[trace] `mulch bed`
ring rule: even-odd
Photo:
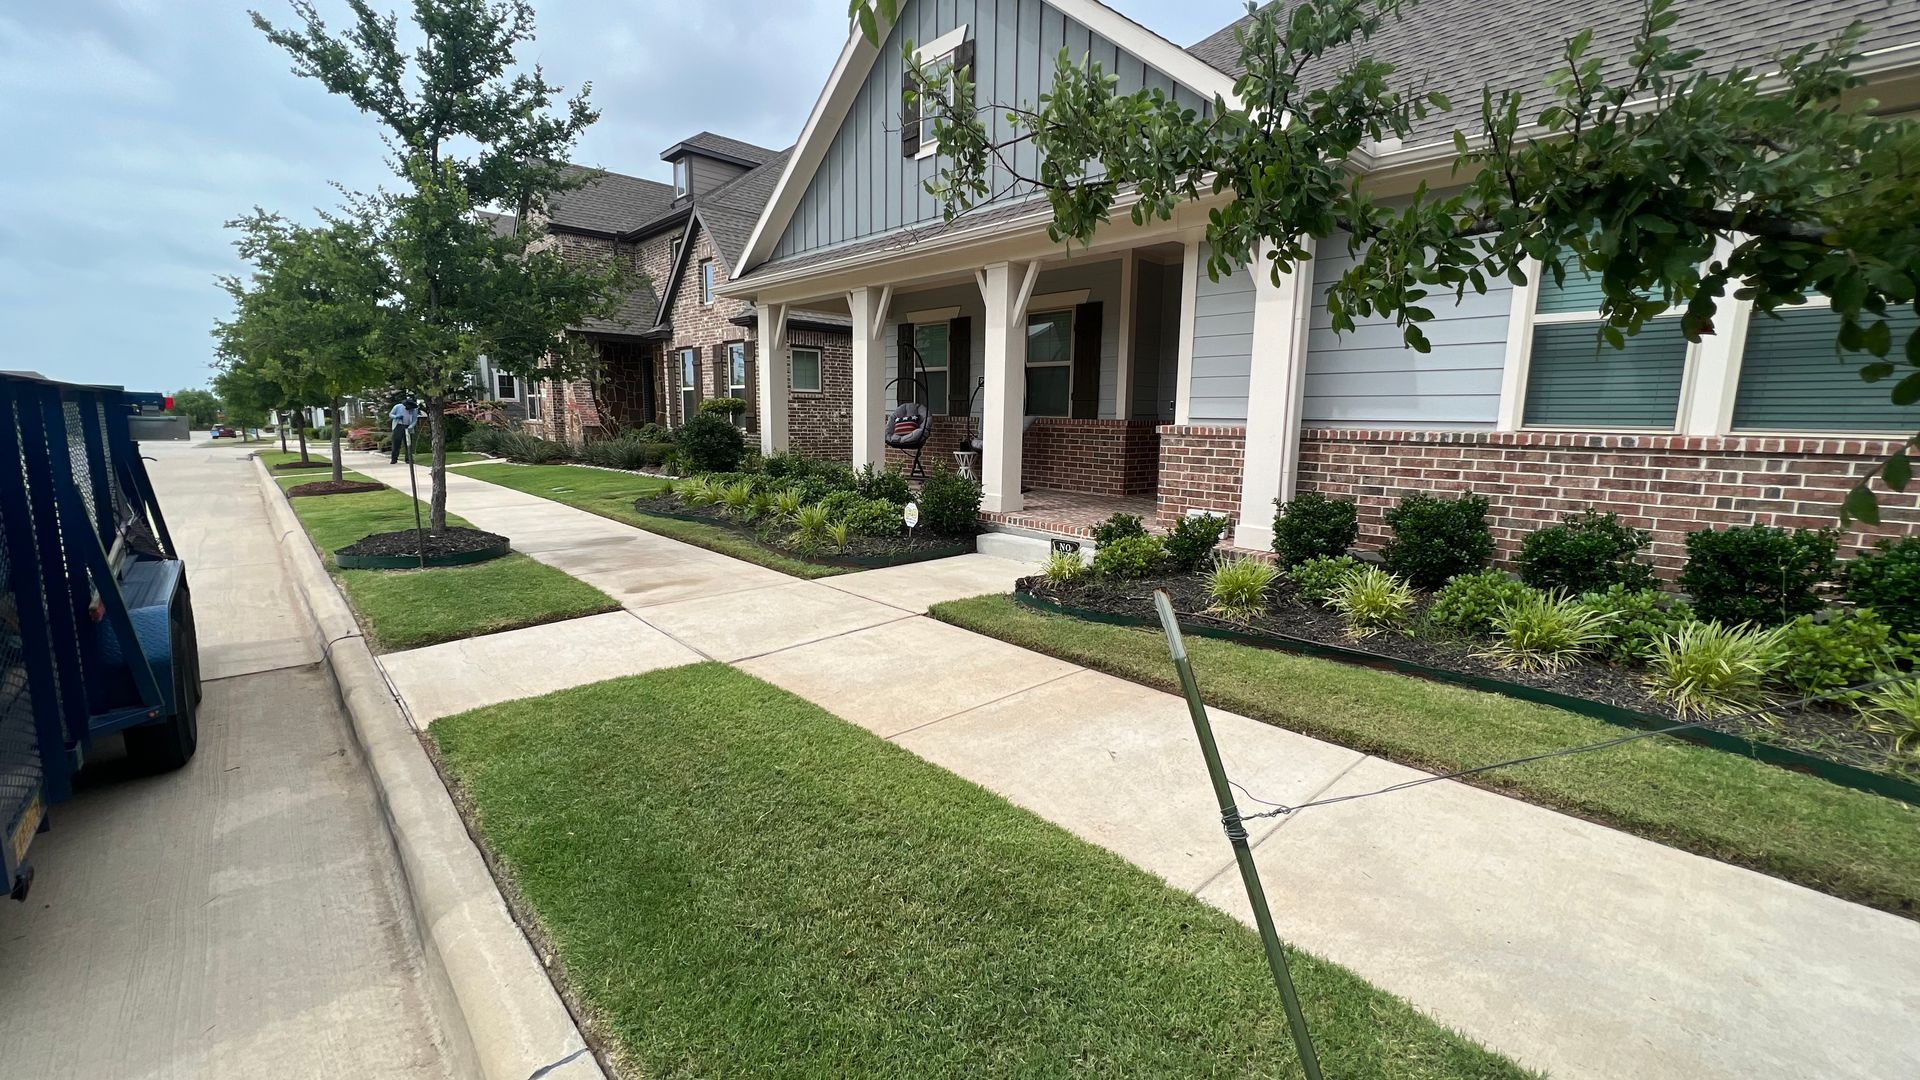
[[[474,529],[451,527],[439,534],[425,532],[424,553],[419,543],[422,533],[410,529],[371,534],[352,544],[339,549],[337,553],[352,556],[430,556],[463,554],[491,549],[509,543],[506,537]]]
[[[951,549],[969,542],[970,538],[939,535],[924,527],[914,530],[914,534],[891,537],[850,536],[846,549],[829,547],[817,553],[803,552],[787,545],[786,538],[793,530],[788,526],[768,526],[758,523],[741,523],[714,507],[685,505],[672,495],[653,495],[640,498],[633,505],[637,511],[697,521],[730,531],[790,558],[827,565],[848,565],[849,560],[890,560],[911,561],[913,556]]]
[[[1154,619],[1152,592],[1165,588],[1183,623],[1274,635],[1364,651],[1411,663],[1559,693],[1677,722],[1683,718],[1643,688],[1641,671],[1596,661],[1571,663],[1552,673],[1509,668],[1476,655],[1485,643],[1380,633],[1359,640],[1348,635],[1337,613],[1294,594],[1284,581],[1276,584],[1275,595],[1266,612],[1248,624],[1204,614],[1210,603],[1204,578],[1197,575],[1176,575],[1123,582],[1105,582],[1091,578],[1059,587],[1038,576],[1020,579],[1018,590],[1068,606],[1101,613]],[[1852,710],[1816,704],[1784,707],[1764,717],[1741,720],[1707,720],[1703,726],[1875,772],[1899,774],[1888,766],[1892,747],[1885,737],[1863,729]]]
[[[300,484],[288,489],[286,493],[289,498],[367,492],[383,490],[385,485],[379,483],[345,480],[336,481],[329,480]]]
[[[296,460],[277,464],[271,467],[277,471],[282,471],[306,469],[332,468],[332,462],[327,460],[316,460],[300,461]]]

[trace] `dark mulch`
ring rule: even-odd
[[[430,556],[464,553],[494,548],[508,542],[507,537],[469,528],[450,527],[440,534],[425,532],[424,553],[418,541],[423,534],[411,529],[371,534],[337,552],[349,556],[425,555]]]
[[[714,507],[688,506],[670,494],[641,497],[633,504],[636,510],[694,519],[748,538],[790,557],[817,562],[826,562],[853,557],[903,556],[932,549],[951,547],[969,538],[940,535],[923,526],[915,530],[911,537],[905,534],[892,537],[851,536],[845,550],[832,548],[816,553],[804,552],[789,545],[786,540],[793,530],[790,526],[739,522]]]
[[[286,493],[289,498],[299,497],[368,492],[383,490],[386,486],[379,483],[345,480],[336,481],[329,480],[300,484],[288,489]]]
[[[326,460],[297,461],[280,462],[272,467],[277,471],[285,471],[289,470],[331,468],[333,462]]]
[[[1478,641],[1381,633],[1360,640],[1349,636],[1337,613],[1299,597],[1282,581],[1266,612],[1248,624],[1205,615],[1209,603],[1205,579],[1198,575],[1176,575],[1113,583],[1090,578],[1064,586],[1051,585],[1042,577],[1022,578],[1017,587],[1043,599],[1103,613],[1154,619],[1152,593],[1164,588],[1184,621],[1255,633],[1265,633],[1363,651],[1411,663],[1543,689],[1678,722],[1682,718],[1643,688],[1641,671],[1597,661],[1568,664],[1555,673],[1508,668],[1474,654],[1486,646]],[[1760,719],[1707,721],[1705,726],[1875,771],[1887,771],[1892,748],[1884,737],[1864,729],[1851,709],[1818,705],[1786,706]]]

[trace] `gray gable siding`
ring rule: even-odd
[[[773,252],[779,258],[940,221],[939,209],[923,185],[938,172],[938,154],[916,160],[902,156],[899,123],[904,41],[925,43],[962,24],[975,44],[976,98],[982,104],[1033,103],[1051,87],[1055,57],[1064,46],[1076,60],[1089,56],[1117,77],[1121,94],[1156,85],[1204,115],[1209,102],[1040,0],[908,0],[796,208]],[[1031,177],[1037,170],[1036,151],[1024,141],[1010,150],[1017,172]],[[1014,133],[1001,109],[987,114],[990,138],[1008,140]],[[996,195],[1008,186],[1012,175],[996,165],[989,179]]]
[[[1255,289],[1250,269],[1242,267],[1215,282],[1205,273],[1205,250],[1196,289],[1192,383],[1190,416],[1192,423],[1239,425],[1247,422]]]
[[[1344,233],[1321,242],[1319,249],[1329,255],[1313,260],[1314,296],[1309,327],[1303,418],[1308,424],[1490,428],[1496,424],[1512,297],[1512,286],[1503,280],[1490,282],[1487,294],[1468,293],[1458,304],[1443,294],[1428,298],[1436,318],[1422,327],[1433,348],[1425,355],[1405,347],[1400,329],[1384,318],[1357,319],[1355,329],[1336,335],[1325,304],[1328,287],[1355,261],[1347,253]]]

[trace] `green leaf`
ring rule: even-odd
[[[1911,478],[1912,472],[1911,462],[1904,450],[1894,453],[1885,463],[1882,473],[1884,483],[1893,491],[1904,491]]]
[[[1864,335],[1865,350],[1876,357],[1885,357],[1891,349],[1890,330],[1888,323],[1883,319],[1867,325]]]
[[[856,0],[858,20],[863,34],[868,41],[877,43],[879,39],[878,29],[873,9],[865,4]]]
[[[1920,400],[1920,371],[1908,375],[1901,380],[1892,391],[1891,398],[1894,404],[1902,406],[1911,405]]]
[[[1870,383],[1877,382],[1892,374],[1895,370],[1895,365],[1889,362],[1882,362],[1865,365],[1861,368],[1860,375],[1863,381]]]
[[[1920,330],[1917,330],[1909,335],[1904,348],[1907,361],[1912,364],[1920,367]]]
[[[1867,484],[1863,483],[1851,490],[1844,500],[1842,507],[1842,522],[1857,521],[1872,525],[1879,524],[1880,520],[1877,498]]]

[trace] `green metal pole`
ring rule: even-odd
[[[1182,687],[1222,817],[1223,826],[1232,847],[1276,987],[1280,993],[1300,1062],[1308,1080],[1321,1080],[1321,1070],[1251,851],[1241,816],[1237,810],[1170,599],[1164,590],[1155,590],[1154,601]]]

